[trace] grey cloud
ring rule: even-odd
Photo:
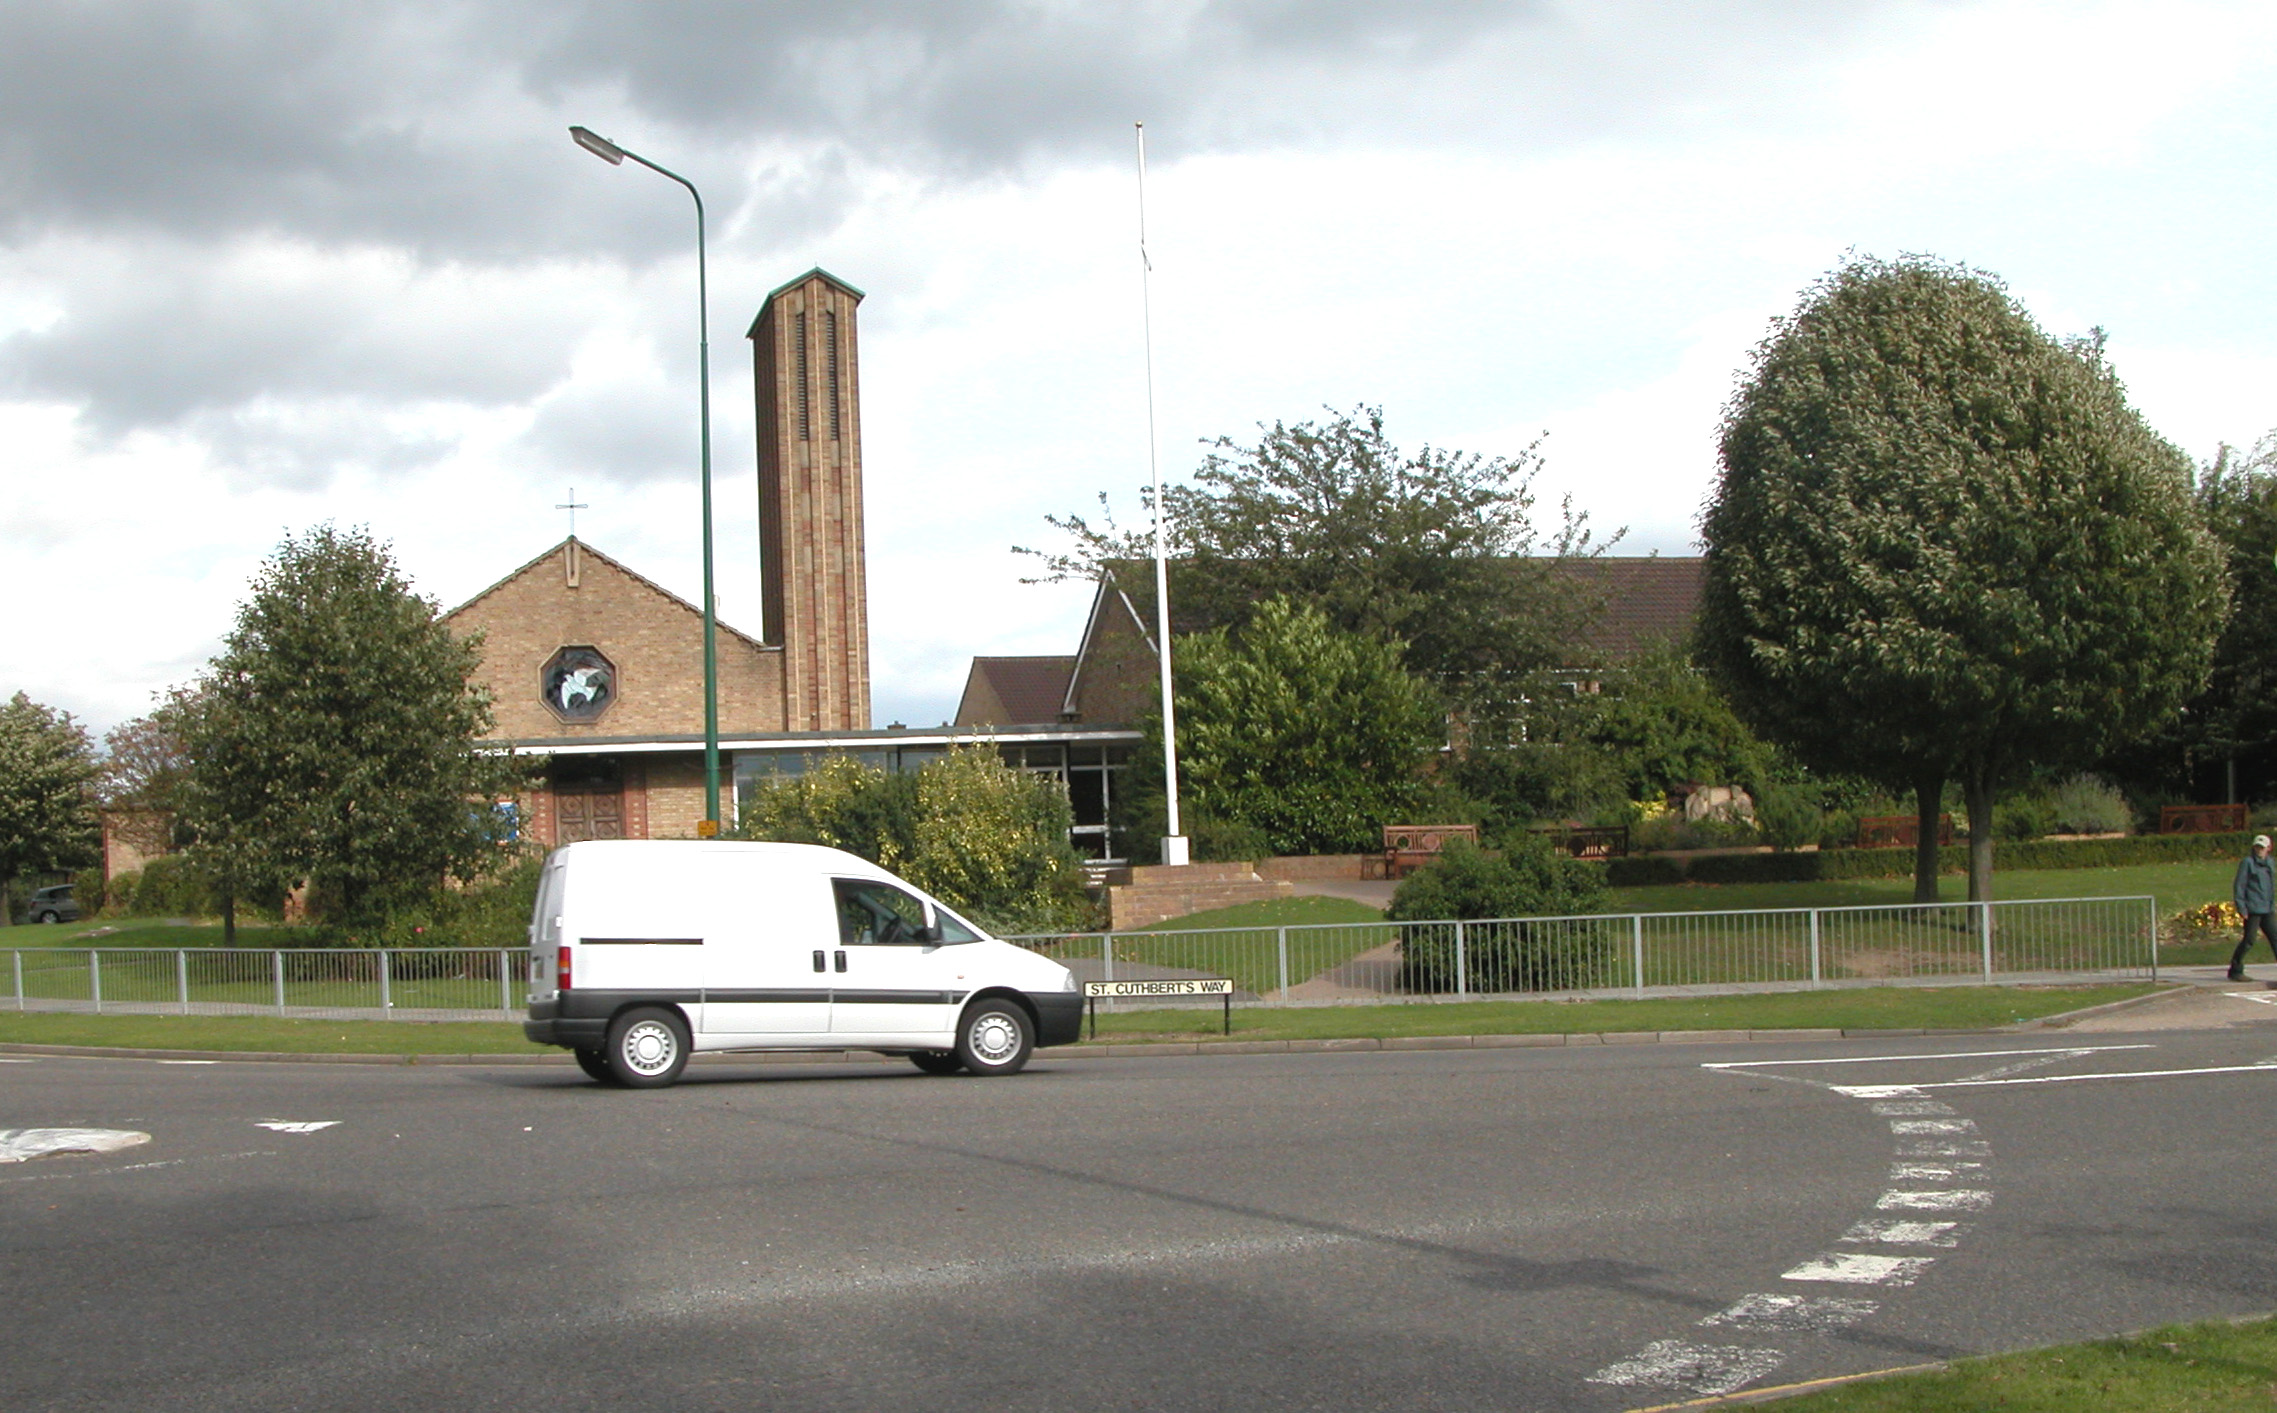
[[[628,484],[679,479],[695,482],[700,452],[693,380],[685,387],[645,383],[613,385],[597,389],[567,389],[551,398],[540,410],[524,440],[528,450],[541,463],[570,482]],[[724,461],[740,450],[740,437],[723,440],[732,430],[714,423],[714,458]]]

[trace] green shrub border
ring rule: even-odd
[[[1655,854],[1609,860],[1606,880],[1613,887],[1655,886],[1687,882],[1710,884],[1778,883],[1911,877],[1915,850],[1901,847],[1800,852],[1708,855],[1685,860]],[[2007,869],[2087,868],[2240,858],[2249,849],[2253,831],[2235,833],[2133,836],[2113,839],[1994,842],[1995,867]],[[1941,847],[1937,864],[1941,875],[1967,872],[1967,845]]]

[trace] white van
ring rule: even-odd
[[[650,1088],[674,1082],[692,1052],[854,1048],[906,1055],[927,1074],[1013,1075],[1024,1066],[1034,1046],[1070,1043],[1079,1037],[1083,999],[1070,971],[1045,957],[994,939],[893,874],[851,854],[817,846],[739,842],[591,841],[562,846],[546,862],[532,919],[528,1037],[572,1049],[586,1074],[607,1083]]]

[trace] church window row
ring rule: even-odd
[[[829,437],[833,442],[842,439],[841,363],[836,310],[824,310],[822,322],[826,392],[829,408]],[[803,311],[794,315],[796,380],[798,384],[798,436],[801,441],[812,440],[812,386],[808,334],[808,315]]]

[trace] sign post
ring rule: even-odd
[[[1235,986],[1231,978],[1180,978],[1174,979],[1086,981],[1082,986],[1090,1025],[1090,1038],[1096,1039],[1097,1001],[1102,998],[1117,999],[1216,996],[1221,999],[1223,1014],[1223,1033],[1230,1036],[1230,1004]]]

